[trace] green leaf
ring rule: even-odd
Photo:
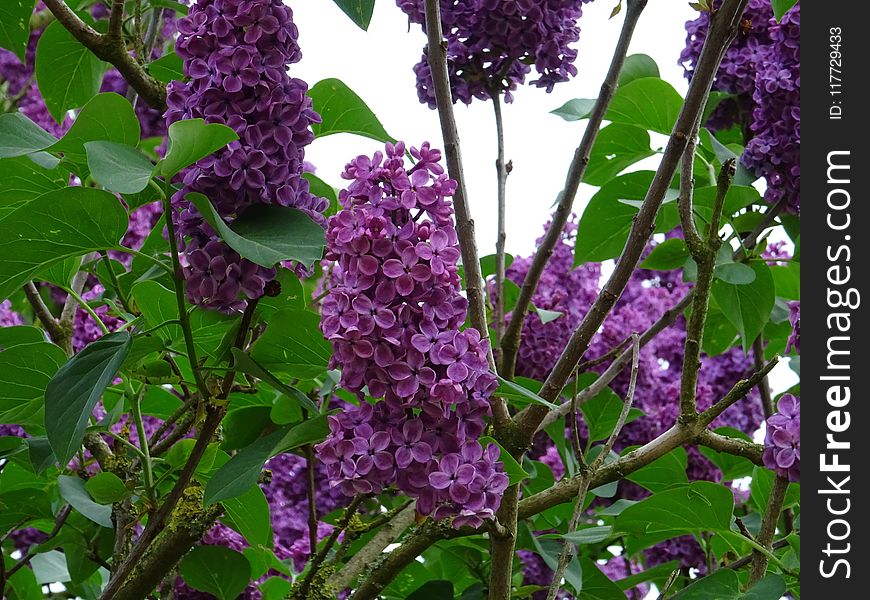
[[[135,147],[140,139],[140,125],[132,105],[121,95],[114,93],[101,93],[91,98],[78,114],[75,120],[65,135],[47,150],[63,153],[66,159],[76,163],[84,163],[87,143],[94,141],[106,141]]]
[[[734,504],[733,492],[727,487],[707,481],[697,481],[687,485],[683,485],[660,491],[645,499],[625,509],[617,518],[614,525],[615,530],[638,534],[662,532],[687,533],[702,531],[729,531]]]
[[[252,546],[262,545],[270,548],[273,542],[273,537],[270,519],[270,510],[268,502],[261,488],[255,485],[239,497],[223,500],[224,515],[221,521],[240,533],[247,541]]]
[[[258,586],[263,596],[263,600],[283,600],[289,596],[292,588],[292,583],[285,579],[277,576],[270,577]]]
[[[752,283],[744,285],[734,285],[718,279],[714,280],[712,286],[712,295],[717,305],[728,320],[742,336],[744,352],[748,352],[753,342],[768,321],[775,302],[775,295],[773,279],[767,266],[763,261],[754,261],[749,265],[755,273],[755,279]]]
[[[604,440],[611,434],[618,420],[623,408],[624,402],[609,387],[605,387],[599,394],[582,403],[579,407],[589,428],[588,439],[591,441]],[[598,377],[594,374],[585,374],[580,377],[579,385],[580,389],[587,387]],[[644,414],[637,408],[631,408],[625,423],[630,423]]]
[[[631,228],[632,221],[637,212],[636,208],[621,201],[626,200],[642,201],[648,190],[653,174],[649,171],[638,171],[617,177],[602,187],[590,200],[583,213],[579,222],[575,248],[575,265],[606,260],[619,256],[623,249]]]
[[[233,367],[242,372],[256,377],[283,394],[297,405],[315,414],[319,412],[317,405],[303,393],[295,388],[284,384],[275,376],[259,364],[246,353],[237,348],[233,348],[232,353],[234,360]]]
[[[384,142],[391,142],[395,141],[386,131],[376,116],[360,97],[348,87],[345,83],[338,79],[331,78],[323,80],[314,85],[309,91],[313,104],[313,109],[320,114],[322,119],[321,123],[311,125],[316,138],[337,133],[350,133]]]
[[[186,167],[195,163],[199,160],[221,149],[231,142],[238,139],[238,135],[230,128],[224,125],[216,123],[206,124],[203,119],[189,119],[175,122],[168,127],[168,148],[165,158],[158,162],[155,173],[160,175],[169,180]]]
[[[266,461],[274,455],[292,450],[301,446],[321,441],[328,434],[327,415],[320,415],[292,427],[283,427],[268,434],[242,449],[216,471],[207,484],[204,495],[204,502],[207,505],[244,495],[252,486],[255,486]]]
[[[521,466],[513,456],[509,453],[494,439],[488,436],[483,436],[478,441],[485,450],[490,443],[496,445],[500,451],[500,455],[499,460],[503,463],[504,471],[509,477],[509,485],[516,485],[529,477],[529,473]]]
[[[626,479],[638,484],[654,493],[663,490],[679,485],[688,483],[688,478],[686,473],[687,461],[686,451],[682,448],[678,448],[662,456],[651,463],[626,476]]]
[[[550,113],[558,116],[564,120],[569,122],[581,120],[587,118],[595,105],[596,99],[572,99]]]
[[[108,141],[94,141],[85,143],[88,168],[95,182],[111,191],[124,194],[132,194],[141,192],[148,186],[154,167],[149,158],[135,147]]]
[[[86,48],[58,21],[54,21],[46,27],[39,40],[36,53],[35,73],[39,89],[49,112],[56,122],[63,123],[69,110],[83,106],[100,91],[105,64]],[[87,23],[93,23],[87,14],[78,15]]]
[[[483,279],[496,274],[497,268],[497,254],[490,254],[480,258],[481,272]],[[505,269],[509,268],[513,262],[514,258],[511,254],[505,252]]]
[[[774,574],[769,574],[760,580],[745,593],[740,598],[740,600],[778,600],[784,596],[786,591],[786,586],[785,582],[781,576]]]
[[[754,270],[748,265],[741,263],[736,263],[732,262],[718,265],[714,269],[714,276],[723,282],[735,285],[746,285],[752,283],[755,279],[756,275]]]
[[[711,461],[722,473],[722,481],[731,481],[752,475],[755,466],[752,462],[745,458],[737,456],[724,452],[718,452],[708,447],[703,446],[699,446],[699,450],[701,454]],[[740,431],[732,428],[723,427],[715,429],[715,432],[729,437],[741,439],[745,441],[753,441],[747,435]]]
[[[327,370],[332,354],[331,344],[324,339],[319,327],[320,317],[316,313],[300,310],[286,309],[275,312],[265,332],[252,348],[250,356],[264,368],[272,372],[282,373],[301,379],[311,379],[319,376]]]
[[[43,341],[10,346],[0,353],[0,423],[14,423],[24,425],[32,424],[42,426],[43,395],[51,378],[68,359],[61,348]]]
[[[601,571],[593,560],[584,557],[580,559],[580,563],[583,577],[582,582],[582,598],[585,600],[624,600],[626,597],[625,593]]]
[[[601,129],[590,154],[590,159],[583,177],[583,182],[600,187],[631,165],[655,154],[650,147],[650,137],[645,129],[637,126],[618,123],[613,123]]]
[[[27,44],[30,36],[30,18],[34,8],[34,0],[4,0],[0,7],[0,47],[9,50],[14,54],[24,63]]]
[[[19,112],[0,114],[0,159],[23,156],[42,150],[54,144],[58,140],[23,114]]]
[[[31,561],[31,566],[38,583],[43,584],[50,584],[67,582],[71,580],[68,570],[64,554],[57,550],[52,550],[48,552],[37,554]]]
[[[80,256],[92,251],[110,248],[117,244],[126,231],[128,222],[127,214],[118,200],[109,193],[97,189],[80,187],[70,187],[45,194],[28,203],[17,208],[0,220],[0,254],[4,259],[0,264],[0,298],[7,298],[40,270],[71,256]]]
[[[442,600],[454,597],[454,591],[453,582],[446,580],[430,580],[423,584],[406,597],[406,600]]]
[[[336,189],[312,173],[306,172],[301,176],[309,183],[309,189],[312,195],[329,200],[329,207],[324,212],[324,216],[330,216],[337,213],[340,208],[337,195]]]
[[[281,286],[280,293],[276,296],[264,296],[260,298],[257,308],[266,322],[270,321],[272,316],[276,311],[284,309],[304,309],[306,304],[306,292],[298,276],[292,270],[279,266],[275,280]]]
[[[19,205],[34,199],[43,194],[66,187],[69,180],[69,173],[63,174],[60,169],[47,170],[39,166],[28,157],[23,156],[11,158],[0,159],[0,220]],[[4,115],[0,115],[1,123]]]
[[[0,352],[18,345],[36,343],[40,343],[45,341],[45,335],[44,331],[34,326],[26,325],[21,325],[17,326],[0,327]],[[1,359],[0,364],[4,364]]]
[[[112,382],[132,345],[132,338],[127,331],[109,334],[88,345],[57,371],[45,389],[45,423],[49,442],[60,464],[65,465],[75,454],[81,445],[90,415],[108,385]]]
[[[788,11],[798,3],[798,0],[771,0],[771,4],[773,9],[775,19],[779,22]]]
[[[633,54],[626,58],[622,69],[619,76],[618,85],[624,86],[637,79],[646,78],[659,78],[660,74],[659,69],[654,59],[645,54]]]
[[[204,195],[197,193],[190,193],[185,197],[194,204],[205,219],[219,234],[226,243],[243,257],[269,269],[284,260],[294,260],[308,267],[321,258],[326,241],[324,229],[299,209],[277,205],[257,204],[250,207],[239,217],[233,221],[232,228],[226,224]]]
[[[543,539],[537,535],[532,535],[532,541],[536,551],[551,570],[555,570],[558,564],[558,559],[561,552],[562,544],[553,540]],[[573,586],[578,595],[584,593],[583,597],[585,598],[584,581],[584,570],[576,555],[569,563],[564,573],[564,580]]]
[[[374,0],[333,0],[338,7],[359,27],[366,32],[371,20],[375,4]]]
[[[776,296],[788,300],[800,300],[800,263],[792,262],[784,266],[770,266],[770,272],[773,278]]]
[[[201,545],[194,548],[180,563],[179,571],[186,583],[195,589],[212,594],[220,600],[234,600],[243,592],[249,581],[251,573],[250,565],[247,559],[240,553],[221,546]]]
[[[532,304],[531,307],[532,311],[536,313],[540,319],[542,324],[546,324],[555,320],[562,316],[563,316],[564,312],[541,309]]]
[[[665,81],[656,77],[647,77],[634,80],[616,90],[605,118],[611,122],[635,125],[666,135],[670,135],[683,104],[683,99],[673,86]]]
[[[183,60],[173,51],[172,51],[148,64],[147,68],[149,72],[154,78],[163,83],[169,84],[173,80],[183,81],[185,77],[183,70]]]
[[[552,536],[567,540],[576,544],[594,544],[614,537],[612,526],[606,525],[587,527],[579,530],[563,534],[551,534]]]
[[[684,240],[679,238],[671,238],[655,246],[652,251],[641,264],[641,268],[656,270],[670,270],[682,268],[690,254]]]
[[[507,380],[499,376],[499,388],[495,391],[495,395],[517,401],[521,404],[537,403],[552,409],[558,408],[556,405],[546,400],[530,389],[515,382]],[[540,389],[540,384],[537,385],[538,389]],[[516,378],[519,380],[523,378]]]
[[[60,475],[57,482],[60,494],[69,504],[84,516],[103,527],[113,528],[111,506],[95,503],[86,491],[85,482],[78,477],[72,476]]]
[[[673,600],[738,600],[740,596],[739,579],[735,571],[728,569],[721,569],[709,575],[699,579],[673,596]]]
[[[109,472],[99,472],[85,482],[85,488],[92,498],[99,504],[112,504],[120,501],[129,496],[130,492],[119,477],[113,473]]]

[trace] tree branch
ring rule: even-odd
[[[464,269],[471,324],[480,334],[481,338],[488,341],[489,337],[485,308],[486,304],[473,221],[467,201],[467,193],[458,132],[453,109],[453,102],[450,88],[446,52],[446,43],[443,39],[439,0],[425,0],[425,21],[428,38],[428,61],[431,69],[449,174],[458,184],[453,198],[456,216],[456,226]],[[493,419],[497,429],[508,423],[510,417],[505,400],[494,396],[492,400]],[[491,369],[496,370],[491,346],[488,352]]]
[[[768,502],[756,540],[762,547],[769,551],[771,550],[771,544],[789,483],[788,479],[778,475],[772,485]],[[752,563],[749,580],[750,587],[765,575],[769,558],[763,553],[756,550],[752,555]]]
[[[504,335],[505,325],[505,307],[504,288],[506,265],[505,255],[506,233],[505,229],[506,213],[506,182],[510,169],[505,163],[504,140],[504,132],[500,96],[496,90],[491,93],[495,118],[497,142],[496,170],[497,174],[497,209],[498,213],[497,222],[495,293],[494,317],[496,332],[496,339],[494,345],[494,350],[497,357],[501,355],[500,342]],[[498,358],[497,363],[502,362]]]
[[[511,320],[501,341],[501,356],[500,373],[507,379],[513,378],[523,324],[538,283],[568,220],[578,188],[584,174],[602,122],[618,85],[618,81],[635,27],[648,0],[628,0],[625,18],[610,66],[591,113],[585,130],[570,165],[562,193],[548,229],[532,260],[531,264],[522,284],[520,294],[511,315]]]
[[[54,16],[77,40],[99,58],[113,65],[120,73],[131,87],[153,108],[163,111],[166,107],[166,91],[165,86],[148,73],[127,50],[121,37],[107,34],[102,35],[79,18],[63,0],[44,0],[44,3]]]
[[[50,337],[53,342],[62,347],[66,346],[66,340],[70,335],[63,329],[45,304],[36,287],[32,281],[25,284],[23,289],[26,297],[39,321],[43,324]]]
[[[550,402],[557,398],[576,365],[586,352],[592,339],[612,309],[628,282],[654,229],[656,216],[688,142],[688,135],[706,102],[712,81],[725,52],[738,29],[741,16],[748,0],[726,0],[712,18],[707,38],[683,105],[663,155],[662,160],[640,209],[634,220],[626,245],[609,279],[582,321],[570,338],[560,358],[540,390],[539,395]],[[546,406],[531,405],[519,426],[529,439],[547,413]]]
[[[696,399],[698,376],[701,366],[701,349],[711,294],[717,253],[723,243],[718,233],[724,201],[735,172],[735,160],[731,159],[723,164],[719,175],[713,215],[710,221],[706,238],[702,239],[695,230],[693,209],[690,194],[680,200],[680,210],[683,229],[693,259],[697,266],[697,275],[693,295],[692,308],[687,325],[681,376],[680,399],[680,419],[694,419],[697,413]]]

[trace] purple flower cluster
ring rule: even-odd
[[[759,176],[765,177],[768,188],[764,197],[772,203],[785,199],[791,211],[800,212],[800,170],[799,161],[800,139],[800,3],[788,11],[778,24],[774,18],[770,0],[750,0],[744,16],[743,27],[722,61],[713,89],[736,95],[734,100],[722,102],[707,125],[717,129],[727,128],[736,123],[743,129],[747,142],[742,161]],[[709,13],[704,12],[696,19],[687,23],[687,45],[681,54],[680,61],[689,77],[698,59],[709,24]]]
[[[792,331],[788,339],[786,349],[786,354],[793,350],[798,354],[800,354],[800,301],[791,301],[787,303],[789,308],[789,319],[792,329]]]
[[[592,0],[441,0],[442,25],[447,43],[447,54],[453,98],[469,105],[473,98],[488,99],[494,94],[505,93],[505,100],[511,102],[511,92],[524,82],[534,66],[538,78],[531,83],[550,92],[557,83],[566,81],[578,73],[574,63],[578,52],[571,47],[579,38],[578,20],[582,14],[582,5]],[[430,67],[425,55],[415,68],[419,101],[435,108],[435,100]],[[397,4],[408,16],[410,21],[425,26],[424,0],[397,0]]]
[[[348,163],[342,176],[351,182],[339,197],[344,209],[328,220],[326,258],[335,262],[332,285],[322,305],[321,329],[333,346],[332,366],[342,370],[342,386],[358,394],[360,404],[330,418],[330,437],[317,448],[331,480],[348,495],[377,492],[393,484],[417,501],[418,513],[439,519],[455,516],[454,525],[477,525],[494,514],[509,478],[500,471],[498,446],[482,447],[478,440],[485,429],[490,397],[498,382],[488,368],[486,343],[475,329],[458,330],[466,320],[467,302],[461,294],[457,265],[460,254],[449,198],[457,187],[439,163],[442,154],[427,144],[409,150],[416,162],[409,170],[404,167],[405,144],[397,143],[371,157],[361,156]],[[369,402],[364,391],[383,401]]]
[[[555,247],[532,300],[536,308],[562,313],[559,317],[545,324],[536,313],[528,315],[523,325],[517,363],[517,374],[543,381],[558,359],[573,330],[585,315],[597,295],[601,271],[599,264],[587,264],[575,269],[573,264],[577,227],[576,217],[566,224],[561,240]],[[532,257],[517,257],[506,272],[507,278],[521,286],[532,261]],[[536,243],[540,244],[543,238],[539,238]]]
[[[220,240],[185,197],[189,192],[205,193],[225,220],[232,221],[249,206],[260,203],[278,204],[298,208],[323,225],[327,200],[312,196],[302,175],[304,166],[304,147],[314,138],[310,126],[320,118],[312,109],[305,82],[286,75],[287,66],[300,60],[301,56],[291,10],[279,0],[201,0],[191,7],[189,15],[178,22],[177,54],[184,59],[185,82],[172,81],[168,89],[166,120],[171,123],[181,119],[201,118],[210,123],[220,123],[231,127],[239,136],[239,140],[188,169],[183,176],[184,187],[172,198],[180,235],[189,239],[184,252],[188,299],[196,304],[229,312],[244,307],[245,299],[261,297],[265,283],[274,278],[276,272],[241,258]]]
[[[0,327],[9,327],[23,324],[23,321],[20,315],[12,309],[11,301],[5,300],[0,303]]]
[[[777,412],[767,419],[763,458],[765,466],[783,477],[787,477],[789,481],[796,482],[800,480],[800,398],[790,394],[783,394],[777,404]]]

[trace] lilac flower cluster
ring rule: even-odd
[[[286,75],[287,66],[301,59],[291,10],[279,0],[201,0],[191,7],[189,15],[178,22],[177,54],[184,59],[185,82],[172,81],[168,89],[166,120],[171,123],[181,119],[198,118],[227,125],[239,135],[239,140],[188,169],[183,176],[184,187],[172,198],[180,235],[189,239],[184,252],[188,299],[195,304],[227,311],[240,309],[248,298],[259,298],[276,272],[243,259],[220,240],[185,197],[190,191],[206,194],[224,219],[231,221],[253,204],[265,203],[296,207],[323,225],[327,200],[312,196],[303,177],[304,147],[314,138],[310,126],[320,118],[312,109],[305,82]]]
[[[418,513],[439,519],[455,516],[454,525],[477,525],[494,514],[509,478],[500,470],[498,446],[481,447],[479,442],[489,410],[488,399],[498,384],[488,367],[486,343],[475,329],[458,330],[466,318],[467,302],[461,294],[457,265],[460,254],[449,199],[457,185],[445,175],[440,154],[426,143],[409,151],[417,163],[407,170],[404,163],[405,145],[400,142],[371,157],[361,156],[348,163],[342,176],[351,182],[339,197],[344,209],[328,220],[326,258],[335,262],[332,286],[322,305],[321,330],[334,347],[332,366],[342,369],[342,386],[357,393],[360,404],[330,418],[330,437],[317,448],[331,480],[347,494],[378,492],[393,484],[417,501]],[[384,400],[370,403],[363,392]]]
[[[788,301],[789,315],[789,319],[792,330],[787,342],[786,353],[790,353],[793,349],[797,354],[800,354],[800,301]]]
[[[23,321],[20,315],[12,309],[11,301],[5,300],[0,303],[0,327],[9,327],[23,324]]]
[[[723,58],[713,89],[736,95],[735,100],[723,102],[717,109],[708,125],[716,129],[726,128],[736,123],[741,126],[748,141],[742,159],[745,165],[767,181],[766,199],[772,203],[785,199],[790,210],[800,212],[800,173],[799,160],[800,138],[800,57],[799,48],[800,26],[800,3],[788,11],[778,24],[774,18],[770,0],[750,0],[744,18],[742,30]],[[697,62],[709,24],[709,13],[704,12],[696,19],[687,23],[687,44],[680,57],[680,62],[690,77]]]
[[[777,404],[777,412],[767,419],[763,458],[765,466],[783,477],[787,477],[789,481],[796,482],[800,480],[800,398],[790,394],[783,394]]]
[[[525,550],[519,550],[517,553],[522,564],[523,572],[523,585],[549,587],[552,580],[553,572],[538,554]],[[621,556],[617,556],[605,561],[599,561],[598,567],[611,581],[618,581],[642,570],[642,566]],[[636,600],[646,597],[651,587],[644,582],[634,587],[625,590],[627,599]],[[531,600],[545,600],[547,593],[546,588],[530,594]],[[560,600],[574,600],[574,596],[564,589],[560,589],[556,597]]]
[[[558,359],[573,330],[585,315],[597,295],[601,271],[599,264],[587,264],[575,269],[573,263],[577,228],[576,217],[566,224],[560,243],[556,244],[547,267],[544,271],[532,300],[536,308],[562,313],[559,317],[545,324],[537,314],[528,315],[523,325],[517,363],[517,371],[519,375],[543,381]],[[507,278],[521,286],[532,261],[532,256],[516,258],[506,272]],[[540,245],[543,236],[535,242]],[[491,293],[497,292],[493,287]]]
[[[558,319],[544,324],[534,315],[529,315],[523,328],[517,370],[519,374],[539,379],[544,379],[554,365],[574,328],[578,325],[599,289],[600,265],[593,264],[573,267],[573,251],[576,226],[573,221],[567,224],[562,238],[545,270],[533,300],[536,306],[564,312]],[[680,317],[675,324],[658,335],[641,349],[634,405],[644,412],[643,416],[625,426],[616,445],[616,450],[649,442],[674,424],[679,414],[679,397],[682,361],[685,339],[685,319]],[[680,270],[666,271],[637,270],[602,329],[593,340],[588,356],[595,359],[623,342],[634,332],[643,332],[667,310],[679,302],[690,286],[682,281]],[[703,356],[697,391],[699,409],[705,409],[724,396],[734,383],[754,371],[752,360],[735,347],[717,356]],[[678,558],[685,567],[703,568],[705,556],[697,542],[690,538],[665,541],[646,551],[646,564],[657,565]],[[717,419],[714,426],[730,426],[752,435],[763,421],[763,410],[758,393],[754,391]],[[692,480],[721,481],[721,472],[695,448],[688,448],[687,476]],[[534,454],[558,476],[564,473],[564,467],[549,439],[544,436],[535,445]],[[513,282],[521,284],[530,263],[528,258],[516,258],[506,274]],[[620,487],[620,497],[635,500],[649,495],[642,487],[623,481]],[[626,391],[630,375],[623,373],[611,383],[612,389],[622,396]],[[581,435],[587,430],[581,417],[578,423]],[[679,237],[680,231],[676,230],[666,237]],[[600,372],[607,368],[606,362],[595,369]]]
[[[511,92],[524,83],[534,65],[538,78],[531,83],[550,92],[557,83],[566,81],[578,73],[574,63],[578,52],[571,47],[579,38],[578,20],[582,14],[582,5],[592,0],[441,0],[442,25],[447,43],[447,54],[451,87],[454,99],[470,104],[473,98],[488,99],[493,94],[505,93],[505,101],[512,101]],[[435,108],[435,100],[431,71],[425,54],[415,68],[419,101]],[[408,16],[410,21],[425,26],[424,0],[397,0],[397,4]]]

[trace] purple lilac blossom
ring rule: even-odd
[[[341,177],[351,182],[338,196],[344,209],[328,220],[326,258],[336,262],[332,286],[322,304],[321,330],[333,347],[332,367],[342,369],[342,386],[358,395],[360,405],[329,417],[330,435],[317,449],[331,479],[346,495],[377,493],[392,485],[416,500],[418,513],[440,519],[454,516],[453,525],[476,525],[493,516],[509,478],[501,471],[498,446],[483,448],[477,440],[485,430],[490,396],[498,384],[487,363],[487,343],[474,328],[458,329],[466,320],[467,300],[461,295],[457,263],[460,255],[450,200],[456,186],[440,166],[441,153],[425,144],[409,151],[416,162],[409,170],[404,165],[405,145],[399,142],[372,156],[360,156],[349,163]],[[363,392],[365,387],[370,397],[383,400],[369,402]]]
[[[790,353],[793,349],[795,353],[800,354],[800,301],[791,301],[787,303],[789,310],[789,319],[792,330],[787,342],[786,353]]]
[[[796,5],[785,14],[778,24],[774,18],[770,0],[749,0],[741,30],[724,57],[713,86],[714,90],[733,94],[736,99],[723,101],[714,112],[707,126],[716,129],[724,129],[736,124],[740,126],[747,141],[741,161],[757,175],[767,180],[766,200],[772,204],[784,199],[790,211],[797,213],[800,207],[800,170],[799,161],[800,139],[800,57],[799,48],[800,26],[800,4]],[[687,44],[679,58],[689,78],[697,62],[709,24],[709,13],[703,12],[696,19],[687,23]]]
[[[11,301],[5,300],[0,303],[0,327],[9,327],[23,324],[23,320],[20,315],[12,309]]]
[[[561,243],[556,245],[553,258],[546,267],[533,300],[536,306],[563,311],[564,315],[544,325],[535,315],[529,315],[524,325],[519,352],[518,374],[543,380],[553,367],[574,328],[578,325],[599,289],[600,265],[592,264],[574,267],[573,256],[576,227],[573,220],[566,225]],[[679,396],[682,360],[685,340],[685,319],[681,316],[675,324],[661,333],[642,348],[634,406],[645,412],[643,416],[625,426],[615,446],[616,451],[649,442],[674,424],[679,414]],[[622,343],[634,332],[643,332],[665,312],[677,303],[690,288],[682,279],[680,270],[660,272],[640,269],[633,274],[626,289],[599,333],[593,340],[588,356],[595,359]],[[704,410],[724,396],[734,383],[754,371],[753,361],[737,347],[716,356],[703,355],[697,390],[698,407]],[[665,541],[646,552],[646,564],[655,565],[678,558],[684,566],[703,568],[705,557],[699,545],[691,538]],[[751,435],[759,428],[764,416],[758,392],[754,391],[718,418],[713,426],[730,426]],[[695,448],[688,448],[687,476],[692,480],[721,481],[721,475],[718,469]],[[556,478],[564,472],[564,467],[549,438],[540,435],[532,456],[551,465]],[[508,271],[508,278],[521,286],[531,259],[516,258]],[[648,491],[624,480],[619,487],[619,497],[635,500],[648,496]],[[629,373],[623,373],[610,385],[617,394],[624,395],[629,381]],[[578,423],[581,435],[585,435],[586,427],[581,417]],[[680,237],[680,232],[676,229],[665,237]],[[604,363],[595,369],[600,372],[608,366]]]
[[[81,308],[78,308],[75,315],[72,344],[74,352],[79,352],[86,346],[104,335],[102,330],[89,313]],[[94,311],[109,331],[113,331],[122,325],[124,321],[109,314],[109,306],[104,304],[93,308]],[[82,299],[89,302],[100,298],[105,290],[101,285],[97,284],[82,294]]]
[[[297,29],[292,19],[292,11],[279,0],[201,0],[191,7],[189,15],[178,22],[177,54],[183,59],[186,82],[173,81],[168,88],[166,122],[195,118],[230,126],[240,139],[183,172],[183,188],[173,197],[174,215],[181,237],[188,239],[184,252],[188,299],[193,303],[225,311],[242,309],[246,300],[261,297],[265,283],[273,279],[276,272],[241,258],[217,237],[195,208],[185,198],[190,191],[205,194],[225,220],[232,221],[249,206],[261,203],[298,207],[321,225],[327,200],[310,195],[307,181],[301,177],[304,167],[304,147],[314,138],[310,125],[319,122],[319,116],[313,111],[305,82],[287,75],[287,66],[300,60]]]
[[[765,466],[775,472],[780,476],[788,478],[792,482],[798,482],[800,478],[800,398],[790,394],[783,394],[777,404],[777,412],[767,419],[763,458]]]
[[[512,91],[525,82],[534,67],[537,77],[531,84],[551,92],[556,83],[566,81],[578,73],[574,63],[578,52],[571,46],[579,40],[578,20],[582,14],[582,5],[592,0],[441,0],[442,25],[447,43],[447,55],[450,81],[454,99],[470,104],[473,98],[488,99],[494,93],[504,93],[506,102],[512,101]],[[436,108],[430,68],[425,54],[414,69],[417,79],[418,96],[421,102]],[[408,16],[410,21],[425,26],[424,4],[423,0],[397,0],[397,4]]]

